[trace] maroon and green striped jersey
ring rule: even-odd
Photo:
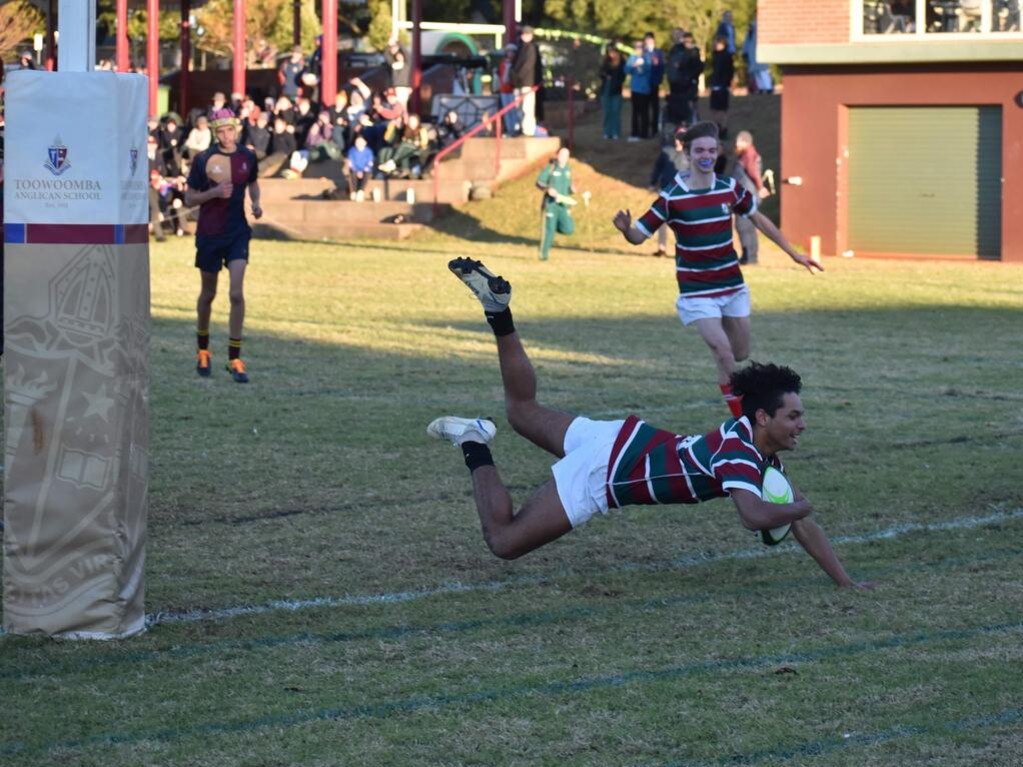
[[[715,176],[711,187],[695,191],[688,186],[689,172],[676,174],[673,184],[665,186],[647,212],[635,222],[636,227],[649,238],[663,224],[667,224],[675,234],[676,273],[681,295],[709,297],[727,295],[740,289],[744,283],[732,239],[732,213],[747,216],[757,211],[756,198],[733,178]]]
[[[760,498],[763,473],[768,465],[783,468],[777,457],[764,458],[754,445],[751,425],[745,416],[727,420],[717,429],[701,436],[684,436],[652,427],[634,415],[626,419],[614,443],[609,461],[606,488],[609,508],[619,508],[627,505],[674,504],[691,504],[726,496],[734,489],[747,490]]]

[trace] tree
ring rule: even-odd
[[[19,53],[19,47],[23,42],[32,38],[35,34],[45,32],[45,20],[41,12],[25,0],[17,0],[0,6],[0,57],[4,61],[17,60]]]
[[[293,0],[250,0],[247,4],[246,25],[246,61],[248,66],[266,62],[273,63],[277,54],[290,49],[293,41]],[[233,55],[233,16],[234,0],[211,0],[196,12],[197,25],[196,46],[218,55]],[[315,46],[315,38],[320,33],[321,23],[317,16],[315,0],[301,0],[301,45],[308,54]]]

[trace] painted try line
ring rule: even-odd
[[[105,733],[74,740],[50,740],[35,745],[13,740],[0,744],[0,755],[12,755],[60,750],[79,750],[99,746],[112,746],[150,741],[167,742],[202,736],[240,734],[271,728],[290,727],[322,721],[346,721],[420,712],[458,706],[471,706],[526,696],[550,697],[582,694],[595,690],[675,680],[700,674],[758,670],[780,665],[807,663],[846,658],[865,653],[912,647],[944,641],[963,641],[983,636],[1023,631],[1023,624],[1019,622],[975,627],[911,633],[800,652],[750,657],[720,658],[658,669],[639,670],[609,675],[478,690],[445,695],[415,696],[374,703],[273,714],[246,720],[200,723],[189,726],[146,731]]]
[[[900,724],[887,729],[871,733],[850,733],[839,737],[812,741],[792,746],[778,746],[770,749],[725,757],[713,762],[671,762],[661,767],[718,767],[726,765],[751,765],[765,762],[776,764],[800,757],[815,757],[846,749],[875,745],[901,739],[921,736],[972,731],[1002,725],[1015,724],[1023,720],[1023,708],[1008,708],[993,714],[925,725]]]
[[[314,634],[307,632],[289,635],[206,641],[190,644],[175,644],[169,648],[124,653],[119,651],[99,656],[61,660],[50,658],[35,666],[16,661],[9,670],[0,670],[0,679],[28,679],[39,675],[60,676],[66,680],[70,674],[86,672],[97,667],[116,666],[123,671],[128,665],[196,658],[232,650],[252,651],[299,645],[328,644],[380,640],[396,640],[442,634],[457,635],[475,631],[498,629],[518,630],[599,618],[610,613],[638,612],[647,613],[706,603],[723,598],[739,596],[755,600],[761,595],[795,592],[820,582],[819,576],[814,573],[803,577],[777,580],[757,585],[664,597],[612,601],[598,605],[574,606],[552,611],[528,612],[458,621],[447,621],[430,624],[401,624],[344,632]],[[962,566],[994,563],[1009,558],[1018,559],[1019,555],[1014,549],[967,557],[952,557],[871,569],[872,577],[886,580],[892,575]]]
[[[378,594],[317,597],[299,600],[276,600],[263,605],[239,606],[216,609],[181,612],[157,612],[146,616],[147,628],[170,623],[227,620],[239,617],[259,615],[283,611],[294,611],[316,608],[377,605],[408,602],[436,596],[472,592],[500,591],[504,589],[552,582],[553,577],[548,575],[533,575],[472,584],[453,582],[434,587]],[[833,544],[860,544],[896,538],[916,532],[936,532],[975,528],[990,524],[1023,518],[1023,508],[1007,512],[981,516],[962,517],[939,523],[924,524],[908,523],[864,534],[832,538]],[[797,544],[789,543],[778,547],[736,550],[729,552],[682,557],[660,564],[627,563],[611,568],[609,572],[660,571],[710,564],[721,561],[759,558],[784,553],[803,552]]]

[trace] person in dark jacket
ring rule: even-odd
[[[625,65],[621,52],[612,44],[608,46],[600,70],[600,97],[603,114],[603,138],[616,140],[620,138],[621,130],[622,92],[625,77]]]
[[[523,135],[534,136],[536,129],[536,101],[535,86],[542,81],[542,63],[538,44],[534,41],[534,29],[527,25],[521,29],[520,43],[512,65],[511,79],[517,98],[522,97],[520,109],[521,115],[520,131]]]
[[[703,69],[703,63],[699,49],[696,48],[692,34],[677,28],[673,33],[674,45],[669,51],[667,65],[667,76],[669,87],[669,94],[667,106],[667,115],[670,125],[691,124],[694,118],[694,107],[698,92],[698,81]]]
[[[734,64],[733,55],[728,52],[728,40],[723,36],[718,36],[715,40],[712,56],[712,72],[710,82],[710,103],[711,119],[719,126],[719,134],[722,139],[727,138],[727,115],[734,72]]]

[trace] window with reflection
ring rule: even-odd
[[[1021,31],[1020,5],[1023,0],[862,0],[863,35],[998,33]]]

